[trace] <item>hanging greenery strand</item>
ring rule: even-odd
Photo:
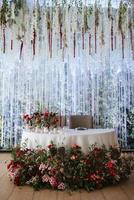
[[[63,17],[61,7],[59,7],[58,12],[59,25],[60,29],[60,49],[62,49],[62,42],[63,38],[62,27],[62,21]]]
[[[123,33],[123,25],[125,22],[126,13],[127,9],[127,5],[125,4],[121,1],[120,4],[118,14],[119,15],[118,19],[119,17],[118,22],[118,28],[121,34]]]
[[[89,17],[87,9],[87,6],[85,6],[84,9],[84,31],[87,32],[89,28],[88,25],[87,17],[88,18]]]
[[[75,59],[75,55],[76,43],[76,35],[74,31],[74,36],[73,41],[74,45],[73,43],[74,47],[74,57]]]
[[[91,55],[91,34],[89,32],[89,55]]]
[[[2,3],[2,5],[0,11],[0,24],[1,26],[6,27],[7,22],[8,18],[7,20],[7,15],[9,11],[8,0],[3,0]]]
[[[111,48],[112,52],[114,48],[113,46],[113,41],[114,43],[113,39],[114,40],[113,27],[113,18],[111,21]]]
[[[11,50],[13,50],[13,40],[11,40]]]
[[[116,50],[116,34],[114,37],[114,47]]]
[[[0,11],[0,25],[2,26],[3,32],[3,53],[5,53],[6,45],[6,38],[5,31],[7,23],[7,19],[8,21],[7,16],[9,9],[8,4],[8,0],[3,0],[2,3],[2,5]]]
[[[111,20],[111,8],[112,10],[111,0],[108,0],[108,19]]]
[[[98,36],[97,35],[97,30],[100,25],[99,25],[100,5],[95,0],[95,4],[94,8],[92,5],[85,4],[80,0],[79,2],[75,1],[70,1],[72,2],[68,4],[68,11],[70,16],[71,7],[72,5],[76,5],[76,9],[78,9],[78,13],[79,17],[77,19],[78,22],[77,31],[81,25],[82,37],[82,49],[86,48],[85,47],[85,35],[90,29],[89,25],[91,20],[91,17],[94,10],[94,24],[95,22],[94,31],[94,43],[95,53],[97,53],[97,46],[99,41],[97,41]],[[25,19],[25,15],[28,10],[27,0],[12,0],[9,4],[8,0],[3,0],[0,9],[0,25],[5,29],[7,25],[7,22],[10,27],[14,24],[21,27],[23,33],[24,34],[16,37],[22,38],[22,36],[24,37],[26,30],[25,26],[26,26],[24,21],[19,24],[19,20],[17,23],[17,21],[22,10],[23,15],[23,19]],[[68,46],[66,38],[66,28],[63,24],[63,20],[65,23],[65,19],[62,19],[66,16],[63,14],[65,11],[65,7],[67,3],[66,1],[62,1],[62,5],[58,5],[56,1],[52,1],[53,8],[51,10],[51,6],[46,6],[45,10],[44,11],[46,16],[48,35],[48,44],[50,53],[52,56],[52,42],[53,38],[52,34],[53,30],[53,21],[52,23],[55,13],[55,11],[54,6],[58,6],[58,17],[59,29],[60,45],[60,49],[64,48],[63,47],[63,42],[65,43],[64,46],[66,47]],[[124,49],[125,34],[123,29],[124,29],[126,21],[125,21],[127,10],[127,4],[125,3],[121,0],[120,3],[118,11],[118,29],[120,34],[121,32],[122,42],[122,52],[124,52],[123,47]],[[34,23],[33,38],[33,42],[32,40],[33,48],[33,55],[34,55],[36,46],[35,44],[36,36],[35,36],[38,32],[39,31],[35,29],[40,29],[39,24],[40,24],[41,16],[41,8],[39,2],[37,0],[33,9],[33,15],[35,15],[36,25]],[[107,13],[108,19],[111,20],[111,48],[112,52],[116,47],[116,36],[114,36],[114,25],[113,27],[114,20],[112,15],[113,9],[111,0],[108,0],[108,4]],[[132,14],[131,19],[129,25],[130,37],[131,43],[131,47],[133,46],[132,42],[133,38],[134,16],[134,4],[132,0],[131,4],[132,6],[131,11],[132,9]],[[105,36],[104,32],[102,27],[101,36],[101,43],[103,46],[105,38]],[[6,38],[6,34],[4,37],[4,30],[3,33],[3,53],[5,52]],[[13,39],[11,39],[11,50],[13,50]],[[83,17],[83,23],[84,24],[80,24],[82,20],[80,22],[80,17]],[[134,51],[133,48],[132,51]],[[14,17],[13,15],[14,12]]]
[[[122,57],[124,60],[124,47],[125,37],[124,33],[122,33]]]
[[[5,28],[3,28],[3,53],[5,53],[6,45],[6,39],[5,32]]]
[[[126,3],[125,5],[122,1],[120,2],[119,11],[118,10],[119,14],[118,27],[120,34],[121,32],[122,42],[122,57],[124,60],[124,48],[125,34],[123,28],[123,26],[125,22],[125,20],[127,8]]]
[[[98,9],[97,4],[95,1],[95,12],[94,10],[95,14],[95,53],[97,53],[97,29],[99,25],[99,7]]]
[[[23,46],[23,41],[21,41],[20,50],[20,60],[22,56]]]
[[[101,36],[101,44],[104,45],[105,45],[105,41],[104,28],[104,15],[102,15],[102,23],[101,27],[102,25]],[[103,12],[103,11],[102,10],[102,12]]]
[[[50,58],[52,58],[52,35],[53,37],[52,27],[50,30]]]
[[[84,32],[84,28],[82,28],[82,49],[84,49],[84,43],[85,37],[83,36],[85,36]]]
[[[33,56],[35,56],[36,50],[36,31],[34,27],[33,30],[33,38],[32,42],[33,48]]]

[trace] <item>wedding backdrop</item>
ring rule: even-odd
[[[2,0],[0,7],[0,104],[1,126],[1,147],[7,148],[15,146],[19,143],[22,132],[22,123],[21,117],[23,113],[29,113],[33,112],[39,108],[44,111],[46,108],[50,110],[56,109],[62,115],[68,116],[72,114],[89,114],[93,116],[95,127],[116,128],[119,138],[121,138],[121,145],[126,147],[127,143],[126,109],[130,109],[134,104],[134,6],[134,2],[118,1],[84,1],[80,0],[46,1],[23,1],[11,0],[13,1]]]

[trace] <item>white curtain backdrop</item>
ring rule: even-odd
[[[126,120],[126,108],[130,108],[134,103],[134,31],[132,28],[132,36],[129,27],[129,22],[132,10],[128,5],[126,15],[123,25],[124,38],[118,29],[118,19],[119,15],[116,5],[119,5],[119,1],[112,1],[112,9],[113,21],[108,19],[107,1],[103,1],[99,8],[99,25],[95,26],[95,3],[93,7],[92,15],[87,15],[87,22],[88,26],[87,30],[83,29],[84,25],[84,6],[79,13],[79,8],[75,6],[64,6],[62,9],[62,27],[59,26],[59,6],[51,7],[40,6],[35,0],[33,6],[29,6],[29,10],[21,10],[20,14],[16,19],[16,23],[0,29],[0,101],[1,127],[1,146],[7,148],[10,146],[16,146],[20,140],[22,132],[22,124],[21,117],[23,113],[30,113],[38,109],[39,103],[42,110],[46,108],[50,110],[57,108],[60,114],[68,116],[72,114],[89,114],[93,116],[95,127],[112,127],[116,128],[119,135],[122,140],[122,144],[126,145],[127,141]],[[46,10],[49,10],[51,24],[48,30],[48,16]],[[91,1],[87,1],[88,6]],[[33,15],[33,8],[35,11]]]

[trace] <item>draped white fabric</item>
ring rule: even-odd
[[[89,149],[89,146],[92,145],[96,144],[99,146],[105,145],[108,149],[111,146],[115,147],[119,147],[118,142],[117,135],[116,135],[114,130],[112,129],[90,129],[82,131],[75,130],[71,129],[65,129],[56,134],[56,133],[51,132],[53,133],[46,133],[32,132],[24,131],[22,137],[21,146],[22,148],[26,148],[33,149],[41,147],[42,148],[47,148],[47,146],[51,144],[52,140],[57,146],[62,146],[62,145],[66,147],[70,147],[70,146],[75,144],[79,145],[84,153],[88,153]]]
[[[40,7],[36,3],[34,15],[33,12],[33,7],[31,6],[28,11],[21,11],[20,16],[15,18],[17,22],[10,27],[0,28],[0,111],[2,118],[1,141],[1,145],[5,147],[17,145],[21,136],[21,115],[24,113],[29,113],[37,110],[39,104],[42,109],[47,108],[50,110],[54,107],[58,108],[60,114],[68,116],[71,114],[89,114],[93,116],[95,125],[103,127],[116,127],[120,136],[123,140],[123,145],[126,145],[127,140],[126,123],[126,108],[131,107],[134,103],[134,43],[134,29],[130,35],[129,22],[131,15],[131,8],[127,7],[126,17],[123,23],[123,38],[118,28],[118,9],[115,9],[116,1],[114,1],[112,13],[114,20],[108,20],[108,9],[104,6],[99,6],[99,24],[96,28],[95,21],[95,6],[93,3],[93,12],[91,16],[87,15],[87,21],[88,27],[86,31],[83,29],[84,25],[84,20],[85,6],[79,13],[79,8],[75,6],[69,7],[65,5],[62,9],[62,27],[59,26],[59,7],[55,6],[53,11],[52,7],[48,7],[51,22],[51,26],[48,30],[48,17],[45,7]],[[37,16],[38,12],[37,8],[40,8],[40,18]],[[103,5],[107,4],[107,1],[103,1]]]

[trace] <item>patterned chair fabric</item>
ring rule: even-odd
[[[58,126],[63,128],[66,124],[66,121],[65,116],[58,116]]]
[[[69,127],[70,129],[74,129],[79,127],[88,128],[86,129],[93,128],[93,120],[92,116],[86,115],[72,115],[71,117],[70,115],[69,122]]]

